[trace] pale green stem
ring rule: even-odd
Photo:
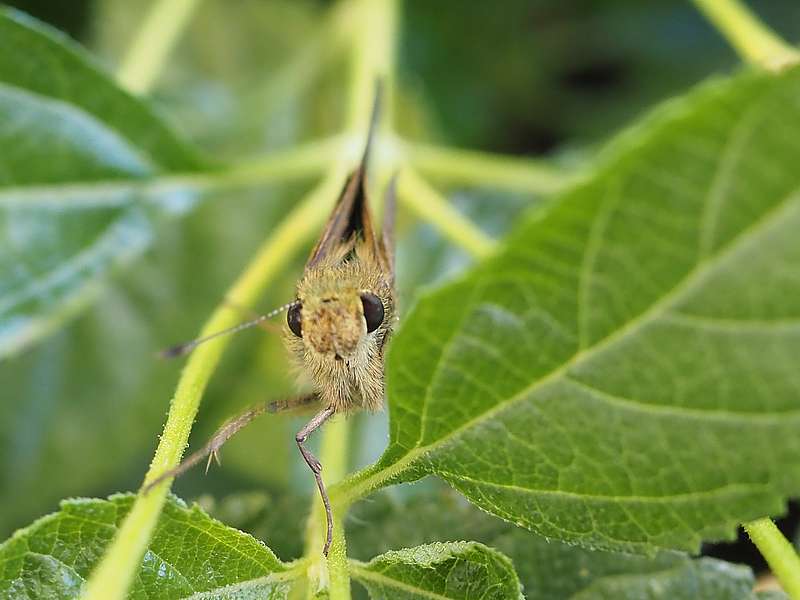
[[[347,456],[349,433],[349,425],[344,415],[336,415],[320,429],[321,438],[320,461],[323,466],[323,478],[328,487],[338,482],[347,475]],[[306,534],[305,549],[306,556],[315,557],[321,557],[325,534],[326,521],[324,507],[320,498],[315,493],[314,498],[313,518],[309,522]]]
[[[350,132],[364,132],[369,119],[374,97],[376,82],[380,79],[384,86],[384,93],[381,117],[384,122],[391,123],[391,115],[393,66],[395,62],[395,41],[397,37],[397,5],[395,0],[351,0],[350,6],[354,21],[357,25],[352,32],[353,46],[349,110],[347,121],[347,127]]]
[[[561,189],[570,182],[571,176],[562,170],[533,159],[519,158],[473,151],[411,143],[406,143],[404,150],[410,164],[422,174],[446,183],[458,185],[474,185],[484,187],[494,187],[513,191],[537,194],[550,194]]]
[[[771,519],[763,518],[743,525],[746,531],[753,542],[767,561],[773,573],[781,584],[785,592],[794,600],[800,600],[800,557],[791,544],[783,535]]]
[[[744,59],[751,63],[765,67],[771,70],[778,70],[788,65],[800,61],[800,52],[786,43],[756,17],[747,7],[737,0],[694,0],[696,5]]]
[[[333,539],[330,551],[328,557],[328,571],[330,576],[328,589],[330,600],[351,600],[350,574],[346,551],[346,543],[343,525],[342,521],[343,517],[335,514],[334,519]]]
[[[249,103],[254,109],[266,114],[271,114],[296,102],[298,98],[307,93],[310,86],[319,71],[327,65],[339,59],[342,51],[351,38],[350,33],[353,24],[347,3],[336,3],[322,19],[319,25],[308,38],[304,38],[297,52],[287,61],[262,85],[247,94],[254,100]]]
[[[449,240],[468,251],[474,256],[480,258],[492,253],[496,243],[450,205],[447,200],[414,171],[410,169],[406,169],[401,172],[398,183],[398,196],[403,205],[415,213],[423,220],[429,222],[438,228]]]
[[[206,175],[198,175],[198,179],[207,178],[218,185],[229,186],[263,184],[317,176],[327,170],[329,166],[341,157],[342,150],[348,141],[342,136],[333,137],[312,141],[304,145],[245,160],[223,171],[216,173],[212,172]]]
[[[327,580],[331,600],[349,600],[350,594],[349,573],[347,567],[346,543],[339,513],[335,506],[333,542],[325,564],[322,564],[322,549],[325,537],[326,517],[321,499],[315,493],[315,507],[307,529],[305,549],[305,556],[313,561],[309,573],[310,584],[307,593],[309,598],[314,598],[318,579]],[[319,458],[323,468],[323,478],[327,485],[335,484],[345,477],[348,471],[349,424],[344,414],[335,417],[322,428],[322,441]],[[322,570],[327,570],[327,576],[321,576]]]
[[[258,252],[252,262],[225,295],[226,301],[217,308],[203,328],[201,335],[207,335],[234,325],[240,320],[240,312],[230,309],[231,305],[248,307],[254,304],[269,282],[275,278],[289,259],[318,232],[330,207],[340,188],[345,172],[338,166],[287,216]],[[140,493],[100,563],[88,582],[84,596],[86,600],[120,600],[125,597],[129,586],[139,566],[171,484],[171,480],[166,480],[145,494]],[[146,483],[178,465],[186,444],[204,390],[231,338],[223,337],[198,347],[191,355],[181,375],[169,412],[166,424],[153,460],[144,481]]]
[[[165,61],[200,0],[154,0],[142,24],[139,28],[117,72],[117,79],[123,87],[136,94],[143,94],[149,91],[162,70]]]
[[[345,477],[348,472],[349,422],[345,415],[336,415],[326,426],[326,434],[323,438],[320,453],[321,459],[323,463],[327,480],[331,483],[336,483]]]
[[[0,190],[0,206],[13,206],[22,203],[27,207],[35,206],[40,200],[50,207],[59,202],[73,207],[79,202],[89,203],[93,206],[120,206],[120,191],[126,190],[137,191],[136,199],[125,198],[125,202],[137,201],[141,198],[156,203],[163,197],[174,191],[189,191],[201,193],[266,185],[318,177],[330,168],[331,164],[348,156],[348,140],[342,137],[332,137],[282,152],[277,152],[251,159],[230,167],[198,173],[179,173],[155,176],[151,181],[117,180],[68,184],[12,187]]]

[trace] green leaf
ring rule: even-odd
[[[334,498],[353,499],[381,486],[438,474],[484,510],[545,535],[593,547],[652,553],[657,548],[697,549],[701,540],[730,537],[737,522],[782,511],[786,495],[800,492],[798,374],[794,358],[800,351],[800,280],[795,273],[800,257],[800,174],[794,166],[800,146],[800,69],[777,75],[747,72],[725,81],[716,81],[662,107],[611,146],[596,169],[549,208],[532,214],[507,241],[504,249],[462,279],[424,298],[406,319],[389,352],[387,380],[391,411],[391,445],[377,464],[335,490]]]
[[[165,178],[169,174],[195,172],[201,165],[192,151],[141,101],[127,94],[95,66],[87,55],[63,35],[13,10],[0,8],[0,124],[0,237],[0,356],[16,351],[55,328],[63,319],[84,305],[108,268],[130,260],[148,246],[154,234],[154,225],[161,216],[185,213],[196,201],[198,192],[191,178]]]
[[[208,517],[197,506],[189,508],[173,497],[166,505],[130,593],[129,598],[167,599],[188,598],[268,598],[276,600],[286,598],[294,574],[261,542]],[[59,512],[42,518],[0,546],[0,596],[9,600],[33,598],[44,600],[76,597],[92,568],[98,561],[133,502],[133,495],[117,495],[106,500],[84,499],[62,501]]]
[[[268,230],[285,213],[287,202],[304,191],[289,185],[286,194],[268,190],[251,193],[228,193],[224,202],[203,202],[188,216],[163,229],[148,252],[126,270],[124,277],[114,278],[93,307],[37,347],[0,363],[0,441],[6,468],[0,471],[0,540],[16,529],[53,510],[61,498],[106,494],[138,488],[152,454],[182,362],[160,361],[153,356],[159,349],[196,335],[199,327]],[[238,336],[205,395],[191,443],[193,448],[201,446],[223,421],[259,400],[284,398],[295,389],[286,368],[281,340],[256,329]],[[243,489],[284,489],[296,454],[292,436],[299,427],[283,417],[260,420],[234,440],[223,451],[224,469],[212,469],[207,477],[200,468],[179,479],[174,488],[183,497]],[[257,310],[265,311],[285,302],[293,290],[294,279],[288,278],[266,293]]]
[[[693,559],[681,553],[663,552],[653,557],[591,550],[546,539],[492,517],[469,505],[449,489],[436,489],[420,493],[406,500],[398,500],[385,493],[355,506],[347,524],[348,547],[355,557],[361,558],[408,545],[426,544],[443,539],[473,539],[494,548],[510,558],[522,583],[524,595],[528,600],[602,599],[635,600],[642,598],[660,600],[704,598],[710,600],[737,599],[754,599],[753,588],[755,580],[749,568],[709,558]]]
[[[520,585],[510,561],[497,551],[475,542],[454,542],[450,543],[435,543],[414,548],[388,552],[365,564],[352,565],[352,575],[366,587],[374,600],[452,599],[456,600],[483,599],[510,600],[521,597]]]
[[[676,600],[702,598],[721,600],[736,600],[755,599],[759,597],[752,591],[753,582],[752,572],[745,566],[732,565],[723,561],[707,558],[692,561],[685,557],[660,570],[631,576],[627,575],[607,577],[594,583],[575,597],[583,599],[610,600],[624,598],[660,598]]]

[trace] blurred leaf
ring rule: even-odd
[[[299,558],[303,555],[304,533],[312,498],[289,493],[275,495],[257,491],[226,494],[218,501],[208,494],[198,498],[198,503],[213,517],[233,527],[247,532],[257,538],[268,542],[275,553],[285,561]]]
[[[348,547],[357,558],[363,558],[401,547],[449,539],[473,539],[496,549],[511,558],[522,583],[524,596],[529,600],[603,599],[626,600],[663,600],[701,598],[711,600],[742,600],[756,598],[752,591],[755,582],[752,572],[746,567],[711,559],[694,560],[680,553],[664,552],[652,558],[620,553],[594,551],[546,539],[487,515],[468,504],[451,491],[438,489],[401,501],[386,493],[356,505],[347,523]]]
[[[23,121],[45,139],[62,143],[64,148],[89,153],[89,160],[85,162],[67,152],[49,155],[59,159],[43,164],[28,164],[20,159],[48,149],[33,145],[23,148],[6,147],[25,154],[3,153],[4,166],[22,166],[18,171],[3,174],[7,182],[44,183],[60,181],[62,174],[82,180],[98,175],[121,178],[137,175],[136,166],[154,167],[152,163],[165,170],[185,170],[201,166],[194,152],[179,139],[147,105],[118,87],[114,81],[95,64],[94,59],[63,34],[13,9],[3,9],[0,13],[0,80],[3,84],[3,104],[12,116],[19,118],[27,115],[25,108],[43,116],[57,116],[60,127],[55,130],[36,130],[42,123],[32,119]],[[87,129],[86,134],[95,133],[96,137],[76,138],[83,128],[95,126],[103,130]],[[27,107],[16,101],[21,96],[30,102]],[[15,131],[8,129],[3,132],[4,136],[14,135]],[[110,152],[104,162],[102,153],[104,149]]]
[[[657,548],[697,549],[701,540],[730,536],[738,522],[781,511],[786,495],[800,492],[798,376],[792,357],[800,353],[800,280],[793,274],[800,255],[795,233],[800,224],[800,176],[794,166],[800,139],[800,69],[778,75],[746,72],[728,81],[716,81],[664,106],[613,144],[596,170],[550,208],[535,212],[508,240],[505,249],[464,278],[426,297],[407,317],[389,352],[387,378],[392,420],[390,446],[379,463],[340,487],[340,493],[360,495],[378,487],[437,473],[483,509],[541,534],[593,547],[653,553]]]
[[[188,508],[173,496],[166,504],[130,593],[131,598],[166,599],[207,597],[232,599],[257,597],[275,599],[287,598],[293,576],[268,548],[248,535],[230,528],[208,517],[197,507]],[[43,600],[76,597],[91,570],[98,561],[134,501],[132,495],[118,495],[105,500],[83,499],[62,501],[60,512],[42,518],[0,546],[0,596],[9,600],[35,598]]]
[[[351,574],[367,588],[373,600],[409,600],[433,598],[460,600],[476,599],[493,600],[511,600],[521,598],[519,582],[508,558],[486,546],[473,542],[453,542],[449,543],[435,543],[414,548],[388,552],[367,563],[353,566]]]
[[[0,144],[3,148],[0,164],[0,356],[14,352],[47,333],[85,303],[109,268],[135,257],[151,242],[154,224],[161,216],[186,212],[198,197],[192,178],[165,180],[164,174],[195,171],[201,165],[192,151],[180,141],[145,104],[123,91],[94,65],[91,59],[63,35],[15,11],[0,8],[0,123]]]
[[[407,0],[403,2],[404,30],[399,60],[406,90],[416,90],[431,116],[423,126],[414,128],[422,137],[444,139],[456,145],[516,153],[541,153],[555,148],[582,147],[600,142],[659,100],[678,94],[712,73],[734,68],[739,62],[734,51],[690,2],[618,0],[604,2],[505,0],[502,11],[493,10],[493,4],[479,2]],[[776,0],[747,3],[770,25],[790,41],[800,38],[800,23],[793,2]]]
[[[97,302],[69,325],[32,350],[0,362],[0,448],[6,468],[0,469],[0,497],[4,498],[0,517],[0,538],[39,515],[54,510],[59,499],[71,496],[101,496],[138,487],[154,450],[182,362],[156,360],[155,351],[181,340],[191,338],[267,233],[285,211],[290,200],[302,194],[305,188],[291,187],[281,194],[267,188],[255,193],[231,193],[201,205],[186,218],[162,229],[149,251],[120,277],[112,279]],[[199,446],[226,419],[248,404],[283,397],[294,390],[287,382],[284,354],[281,349],[267,358],[257,349],[263,344],[278,346],[280,341],[258,329],[238,335],[207,391],[191,443]],[[187,497],[207,491],[259,488],[282,489],[288,484],[290,463],[280,457],[295,458],[296,452],[289,423],[283,418],[266,417],[223,450],[223,469],[212,469],[207,477],[200,468],[177,481],[176,490]],[[273,287],[256,310],[268,310],[286,301],[291,293],[291,281]],[[239,462],[257,466],[272,457],[272,465],[256,480],[242,477]]]
[[[779,590],[760,590],[755,593],[755,597],[759,600],[791,600],[783,591]]]
[[[244,156],[294,144],[303,139],[340,131],[343,120],[344,84],[348,75],[342,60],[344,46],[331,25],[331,13],[337,12],[338,2],[326,7],[313,0],[270,1],[256,0],[238,0],[234,12],[226,3],[206,2],[198,4],[191,21],[154,91],[154,102],[168,110],[170,115],[193,140],[215,154],[236,160]],[[124,0],[107,0],[97,5],[94,51],[113,62],[119,62],[131,39],[130,22],[139,18],[140,7]]]

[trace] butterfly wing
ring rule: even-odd
[[[336,205],[324,228],[320,238],[312,251],[305,269],[313,268],[336,250],[340,249],[343,244],[348,244],[355,239],[362,239],[378,264],[382,267],[391,268],[391,262],[387,262],[386,254],[383,242],[379,242],[375,234],[367,197],[366,173],[378,121],[382,91],[382,87],[379,81],[376,85],[376,91],[365,148],[359,166],[350,174],[340,195]]]

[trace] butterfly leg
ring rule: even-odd
[[[329,419],[335,412],[334,407],[328,407],[318,413],[296,434],[295,438],[300,452],[315,478],[324,506],[326,514],[327,528],[326,540],[323,549],[323,554],[327,556],[332,540],[333,524],[331,507],[329,498],[324,484],[321,475],[322,466],[318,459],[305,447],[305,443],[311,434]]]
[[[319,397],[313,393],[308,395],[293,397],[272,402],[267,405],[267,412],[272,413],[284,413],[288,412],[295,413],[306,410],[314,404],[319,404]]]
[[[316,400],[316,395],[302,397],[288,401],[283,401],[264,403],[251,407],[239,415],[229,420],[218,429],[205,446],[187,457],[176,467],[160,475],[146,485],[143,489],[145,493],[153,487],[166,479],[180,476],[203,460],[207,458],[206,472],[213,459],[219,463],[218,450],[232,437],[254,420],[267,413],[275,413],[287,408],[293,408],[297,405],[307,404]]]

